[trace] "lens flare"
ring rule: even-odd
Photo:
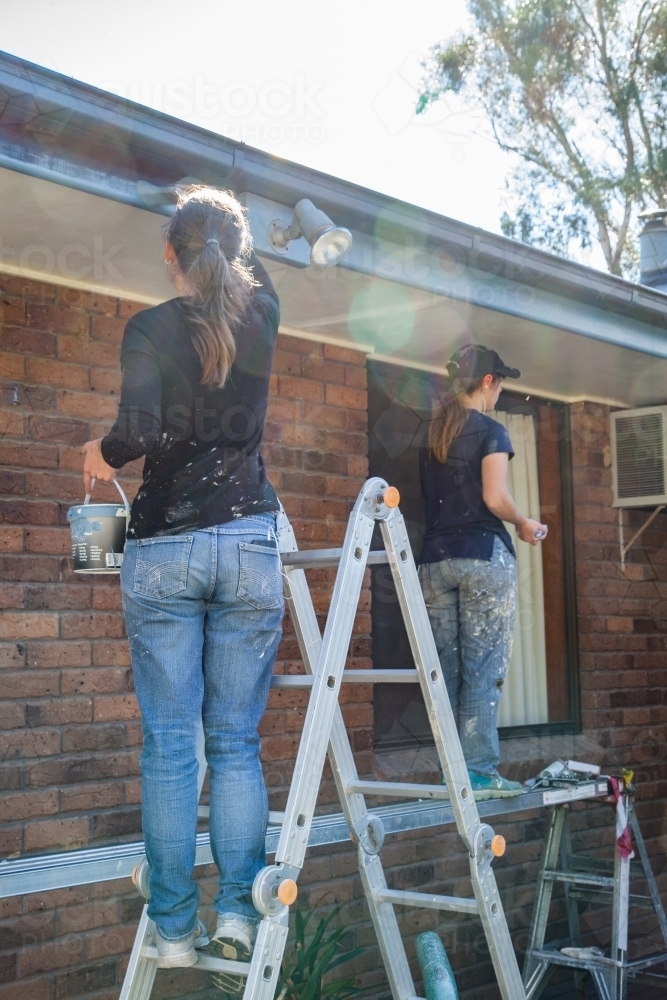
[[[409,294],[401,288],[383,282],[367,286],[355,296],[351,303],[348,315],[348,328],[351,336],[356,343],[372,345],[378,353],[391,354],[407,344],[412,335],[415,321],[415,308]]]

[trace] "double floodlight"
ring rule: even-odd
[[[295,207],[292,222],[288,227],[281,220],[275,220],[269,225],[268,238],[273,249],[279,254],[287,254],[290,241],[304,237],[311,248],[310,261],[318,267],[325,268],[335,266],[345,258],[352,246],[352,235],[348,229],[336,226],[329,217],[308,199],[301,199]]]

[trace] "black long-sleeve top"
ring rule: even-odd
[[[266,476],[260,449],[267,406],[269,379],[279,322],[279,302],[268,275],[258,258],[253,255],[251,265],[257,282],[245,318],[235,333],[237,354],[224,386],[219,390],[201,384],[201,365],[193,344],[186,300],[178,297],[134,315],[125,327],[121,351],[122,385],[118,417],[111,431],[101,441],[103,459],[114,469],[145,455],[142,485],[133,503],[128,538],[143,538],[205,528],[245,516],[279,509],[278,499]]]

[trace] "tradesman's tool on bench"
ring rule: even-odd
[[[367,480],[351,513],[342,549],[299,552],[291,525],[283,511],[278,517],[277,537],[283,565],[287,597],[307,675],[275,678],[276,686],[310,686],[311,692],[274,863],[256,875],[252,899],[262,917],[250,963],[231,962],[200,952],[196,968],[247,975],[244,1000],[273,1000],[287,937],[289,906],[297,896],[297,883],[304,861],[327,749],[346,821],[357,847],[360,874],[394,1000],[412,1000],[415,989],[394,910],[394,906],[423,907],[480,916],[503,1000],[525,1000],[525,993],[492,868],[492,859],[504,853],[505,841],[480,820],[420,586],[404,520],[400,512],[398,491],[378,477]],[[408,672],[421,687],[446,786],[360,780],[338,702],[339,687],[358,672],[344,671],[365,570],[373,563],[389,563],[416,666],[416,671],[372,670],[366,681],[390,683]],[[409,798],[448,798],[470,859],[472,898],[388,889],[379,856],[385,835],[380,818],[367,811],[364,794]],[[121,1000],[148,1000],[156,970],[155,926],[144,910],[121,995]],[[339,565],[325,629],[321,636],[304,569]],[[379,552],[369,551],[375,525],[379,523],[385,548]],[[140,870],[136,885],[146,895],[146,877]]]

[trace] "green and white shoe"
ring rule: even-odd
[[[520,783],[508,780],[498,775],[486,775],[473,771],[469,771],[469,777],[475,801],[482,801],[488,799],[514,797],[524,793],[524,788]]]

